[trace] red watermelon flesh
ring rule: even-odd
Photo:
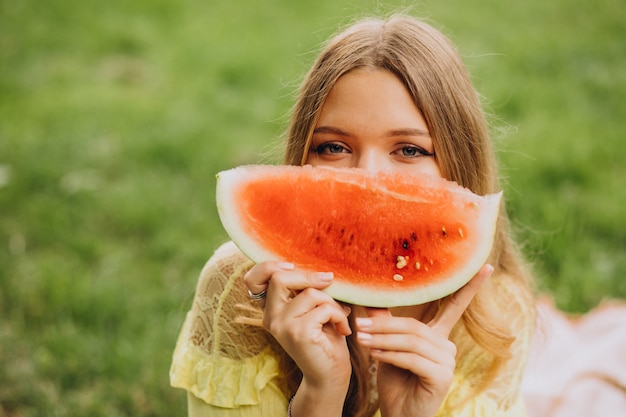
[[[381,172],[373,173],[354,168],[342,168],[250,165],[218,173],[217,192],[218,211],[224,228],[238,247],[255,262],[277,260],[293,262],[299,269],[311,271],[330,271],[334,273],[334,282],[326,291],[336,299],[354,304],[376,307],[416,305],[446,296],[463,286],[485,263],[491,251],[502,193],[480,197],[455,183],[427,175],[410,175]]]

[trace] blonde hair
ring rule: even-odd
[[[293,110],[288,130],[285,163],[295,165],[306,164],[312,134],[326,97],[341,76],[357,68],[383,69],[395,74],[404,84],[424,117],[431,135],[438,165],[443,176],[464,186],[481,195],[499,191],[495,157],[483,111],[465,68],[453,45],[437,30],[427,24],[407,16],[395,16],[387,20],[367,19],[353,25],[332,39],[325,47],[304,79]],[[495,310],[491,299],[497,296],[497,285],[485,285],[469,306],[458,325],[462,327],[458,332],[466,332],[488,356],[487,363],[477,364],[472,382],[477,394],[492,382],[510,355],[510,347],[516,337],[509,323]],[[508,220],[503,206],[499,220],[496,239],[490,260],[495,269],[492,280],[508,280],[519,293],[523,304],[531,305],[530,280],[509,232]],[[369,390],[368,359],[360,356],[357,349],[351,349],[353,353],[353,378],[343,415],[372,415],[373,409],[368,400]],[[285,359],[283,367],[294,391],[299,383],[299,376],[292,363]],[[462,358],[464,348],[460,347],[458,357]],[[353,340],[349,340],[350,347],[356,344]]]

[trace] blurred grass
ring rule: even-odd
[[[135,2],[82,0],[0,1],[0,416],[160,416],[185,414],[184,393],[168,387],[168,368],[174,341],[192,297],[197,274],[210,253],[225,237],[214,212],[214,176],[217,171],[245,163],[279,161],[277,149],[295,88],[321,42],[341,24],[363,14],[384,13],[409,4],[360,1],[274,2],[260,6],[253,2],[140,0]],[[498,2],[498,0],[423,2],[412,9],[413,14],[428,17],[456,42],[494,119],[494,130],[503,165],[505,195],[527,254],[535,265],[540,289],[553,294],[561,308],[582,313],[608,297],[626,298],[626,194],[621,187],[626,174],[626,120],[626,10],[622,0]]]

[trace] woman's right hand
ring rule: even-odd
[[[349,308],[345,308],[321,290],[329,286],[332,282],[333,274],[328,272],[314,273],[295,270],[292,264],[281,262],[265,262],[254,265],[244,277],[245,284],[252,293],[259,293],[267,289],[267,295],[264,304],[263,325],[273,336],[286,352],[295,362],[303,374],[303,380],[298,393],[299,400],[304,401],[302,388],[319,403],[322,397],[326,401],[335,396],[342,407],[349,384],[351,372],[350,356],[345,337],[352,333],[348,322]]]

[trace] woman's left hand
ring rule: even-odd
[[[357,338],[362,346],[369,348],[373,359],[379,361],[377,382],[381,413],[385,417],[424,416],[433,417],[443,402],[452,382],[455,366],[456,347],[448,338],[451,331],[477,292],[481,285],[493,272],[493,267],[485,265],[472,279],[469,283],[448,298],[431,321],[424,323],[412,317],[394,317],[385,309],[368,309],[368,318],[357,318]]]

